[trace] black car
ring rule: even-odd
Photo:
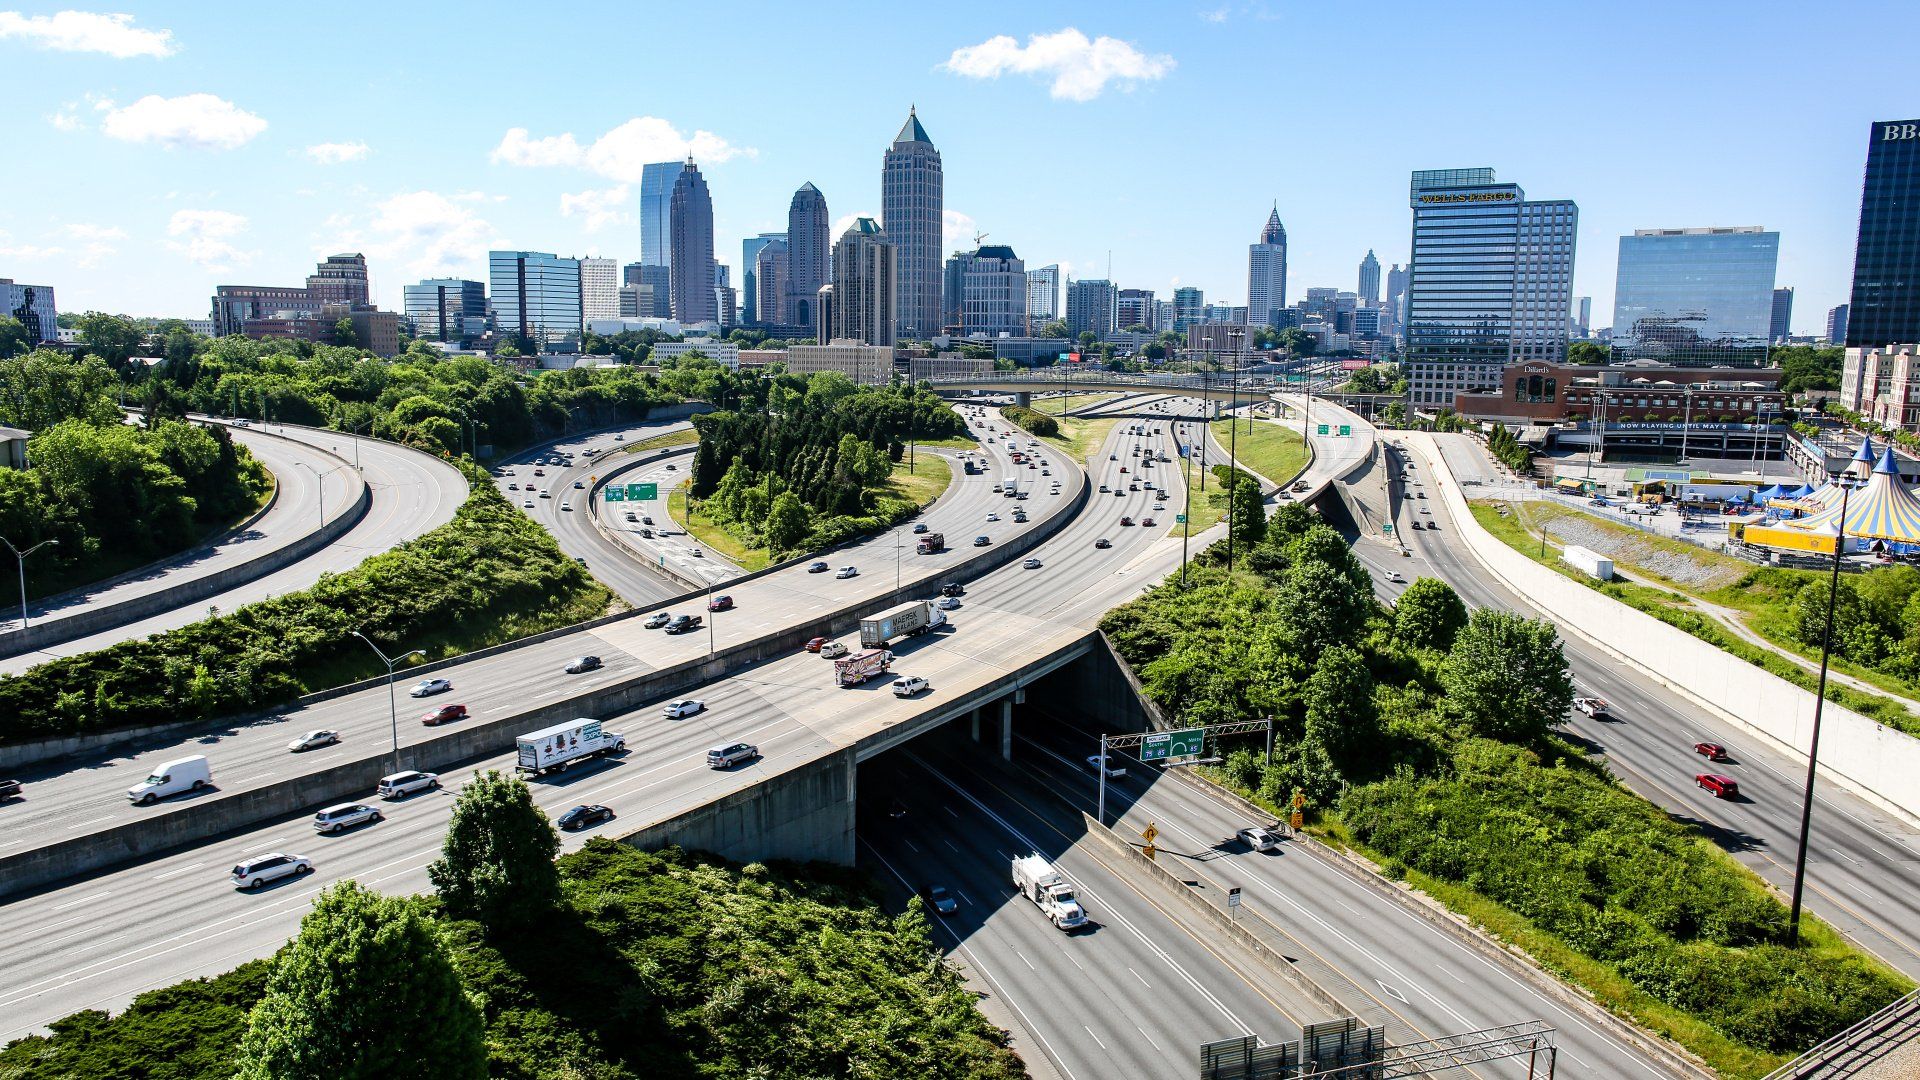
[[[966,590],[964,586],[957,582],[949,582],[942,586],[940,592],[942,596],[951,597],[957,597],[965,595]]]
[[[950,891],[942,885],[932,885],[923,889],[923,895],[925,902],[939,914],[945,916],[952,915],[957,912],[957,903]]]
[[[562,830],[574,831],[612,820],[615,816],[614,812],[607,806],[595,804],[585,804],[573,808],[559,817],[558,824]]]
[[[591,655],[584,655],[574,659],[567,664],[564,669],[567,673],[574,674],[586,673],[600,668],[603,664],[599,657]]]
[[[703,624],[703,617],[698,615],[676,615],[664,628],[665,634],[682,634],[698,628]]]
[[[18,780],[0,779],[0,803],[20,796],[23,787]]]

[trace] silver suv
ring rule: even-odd
[[[381,799],[391,800],[438,787],[438,777],[434,774],[417,771],[404,771],[383,777],[378,784],[376,793]]]
[[[377,809],[363,804],[340,804],[316,813],[313,824],[317,832],[324,834],[332,834],[363,824],[381,821],[384,815]]]
[[[737,743],[725,746],[712,748],[707,751],[706,762],[710,768],[721,769],[728,769],[739,762],[751,760],[760,756],[758,749],[751,744]]]
[[[236,865],[230,873],[230,879],[236,887],[249,890],[257,889],[273,881],[309,873],[313,868],[311,862],[303,856],[278,853],[272,853],[253,858]]]

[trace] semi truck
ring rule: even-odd
[[[1072,885],[1045,859],[1036,852],[1025,857],[1013,859],[1011,865],[1012,881],[1017,890],[1041,909],[1053,924],[1062,931],[1070,931],[1086,925],[1087,919],[1084,911],[1077,901]]]
[[[926,634],[946,622],[945,614],[930,601],[916,600],[860,620],[860,644],[865,649],[883,648],[897,638]]]
[[[942,552],[945,548],[944,534],[939,532],[930,532],[921,535],[917,542],[917,553],[922,554],[932,554]]]
[[[893,656],[886,649],[873,649],[852,654],[835,661],[835,674],[839,686],[845,688],[859,685],[878,675],[884,675],[889,669]]]
[[[600,720],[589,718],[576,718],[516,737],[517,752],[516,773],[535,778],[549,772],[563,770],[576,762],[610,754],[624,749],[624,739],[620,735],[603,730]]]

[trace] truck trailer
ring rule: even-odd
[[[889,669],[893,656],[886,649],[874,649],[853,654],[835,661],[835,672],[838,685],[843,688],[857,686],[878,675],[884,675]]]
[[[578,718],[516,737],[517,757],[515,769],[519,775],[534,777],[550,772],[563,770],[576,762],[614,753],[624,749],[624,740],[620,735],[604,731],[599,720],[590,718]]]
[[[946,622],[945,614],[930,601],[916,600],[860,620],[860,641],[863,648],[872,649],[883,648],[897,638],[926,634]]]
[[[919,536],[917,543],[917,554],[932,554],[942,552],[945,548],[944,534],[939,532],[930,532]]]

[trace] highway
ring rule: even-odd
[[[450,521],[467,494],[467,482],[457,469],[425,453],[393,444],[321,429],[268,424],[267,431],[299,443],[327,450],[349,462],[358,457],[362,476],[371,489],[371,502],[364,518],[336,542],[291,565],[196,602],[108,630],[0,660],[0,673],[16,674],[49,659],[102,649],[119,642],[142,638],[204,619],[211,611],[228,612],[244,605],[309,587],[325,573],[338,573],[354,568],[366,559]],[[326,488],[326,512],[330,515],[344,504],[334,496],[346,494],[337,475]],[[306,506],[317,527],[320,507],[317,501]],[[248,445],[266,446],[271,440],[261,439]],[[340,463],[335,459],[324,467],[333,469]],[[304,474],[306,470],[295,467],[289,471]]]

